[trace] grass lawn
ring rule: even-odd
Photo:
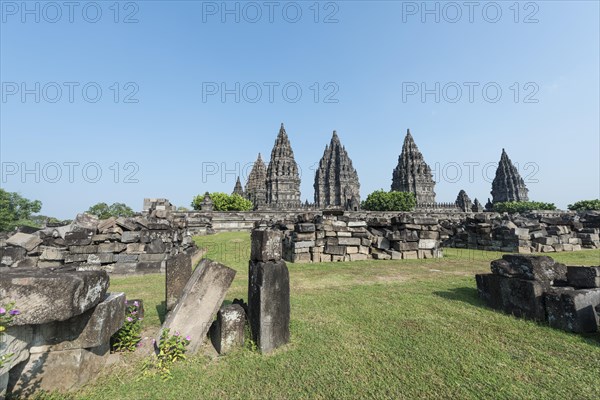
[[[163,382],[157,377],[139,377],[141,360],[130,356],[128,366],[116,366],[74,396],[89,399],[211,399],[390,398],[454,398],[534,399],[555,398],[600,399],[600,335],[574,335],[487,309],[477,297],[474,274],[489,271],[489,261],[499,257],[499,253],[446,249],[444,260],[372,261],[345,263],[307,264],[288,264],[290,270],[292,315],[291,344],[267,357],[245,349],[214,360],[200,354],[175,367],[172,381]],[[237,270],[237,275],[227,297],[229,301],[236,297],[247,299],[247,267],[249,256],[249,233],[225,233],[196,239],[199,245],[208,249],[208,256]],[[147,328],[158,330],[164,297],[164,277],[159,274],[138,277],[111,278],[111,291],[126,291],[129,298],[142,298],[145,303]],[[600,251],[583,251],[575,253],[549,254],[556,259],[571,265],[600,265]]]

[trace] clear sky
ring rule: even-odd
[[[68,219],[98,202],[124,202],[140,211],[144,197],[165,197],[178,206],[189,206],[194,195],[208,191],[232,191],[238,174],[244,184],[251,165],[259,152],[268,160],[280,123],[284,123],[302,174],[301,197],[313,201],[314,170],[335,128],[359,174],[362,197],[379,188],[389,189],[407,127],[435,173],[437,201],[453,202],[462,188],[485,204],[502,147],[519,167],[532,200],[555,202],[560,208],[580,199],[598,198],[600,189],[599,62],[599,6],[597,1],[461,2],[342,1],[336,2],[204,2],[200,1],[70,2],[1,1],[1,138],[2,188],[43,202],[42,214]]]

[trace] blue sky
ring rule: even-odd
[[[599,2],[593,1],[475,2],[471,10],[461,2],[344,1],[340,2],[212,2],[190,1],[79,2],[71,9],[59,2],[22,2],[2,1],[0,51],[2,188],[43,202],[42,213],[68,219],[97,202],[124,202],[139,211],[144,197],[167,197],[177,206],[188,206],[194,195],[208,191],[232,191],[238,173],[243,182],[259,151],[268,160],[280,123],[284,122],[302,174],[301,198],[313,200],[314,169],[335,128],[359,173],[362,197],[379,188],[389,189],[407,127],[435,173],[437,201],[453,202],[462,188],[485,204],[502,147],[519,167],[534,200],[555,202],[560,208],[580,199],[598,198],[600,189],[599,62]]]

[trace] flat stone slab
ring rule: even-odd
[[[571,332],[580,333],[592,333],[598,331],[598,327],[599,319],[595,309],[600,305],[600,289],[575,289],[568,287],[563,288],[555,288],[546,293],[545,302],[549,326]]]
[[[587,266],[567,266],[567,281],[569,285],[578,288],[600,288],[600,266],[589,267]]]
[[[18,232],[13,235],[6,240],[6,244],[23,248],[27,250],[28,252],[31,251],[40,244],[43,242],[38,236],[25,233]]]
[[[53,321],[63,321],[81,314],[95,306],[104,298],[109,284],[109,277],[105,271],[99,271],[31,270],[21,271],[17,269],[0,274],[0,304],[5,304],[16,300],[21,314],[14,318],[12,325],[44,324]]]
[[[208,331],[216,315],[235,276],[236,271],[212,260],[205,259],[200,262],[183,290],[183,294],[175,308],[168,315],[161,330],[170,329],[171,334],[178,332],[183,336],[190,336],[191,340],[187,350],[189,354],[195,354],[205,341]]]

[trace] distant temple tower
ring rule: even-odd
[[[428,203],[435,203],[435,194],[434,190],[435,184],[430,168],[425,162],[421,153],[417,147],[409,130],[407,132],[397,166],[394,170],[391,188],[392,191],[411,192],[415,194],[417,205]]]
[[[523,180],[509,158],[504,149],[502,149],[501,158],[496,173],[495,177],[492,183],[492,203],[515,201],[528,201],[528,191]]]
[[[274,146],[271,153],[271,159],[267,169],[266,184],[266,201],[268,206],[274,208],[290,208],[299,207],[301,202],[300,197],[300,179],[298,171],[298,167],[295,161],[293,152],[286,132],[282,123]]]
[[[245,186],[245,190],[246,198],[252,201],[255,208],[260,208],[264,206],[266,202],[266,194],[267,190],[266,185],[266,179],[267,169],[259,153],[256,161],[248,177],[248,180]]]
[[[238,175],[234,189],[232,194],[236,194],[240,196],[244,197],[244,191],[241,184],[239,176]]]
[[[320,208],[335,207],[339,207],[349,210],[353,210],[358,208],[360,204],[360,186],[357,173],[353,167],[352,162],[345,149],[341,144],[336,132],[334,131],[329,145],[326,146],[323,156],[319,163],[319,167],[315,175],[314,189],[315,191],[314,197],[316,206]]]

